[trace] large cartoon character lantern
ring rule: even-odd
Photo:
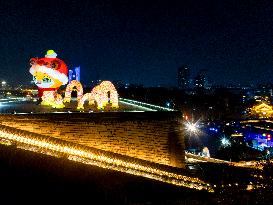
[[[44,58],[32,58],[30,61],[31,67],[29,71],[33,76],[33,80],[38,87],[38,93],[39,97],[42,97],[42,104],[49,105],[60,108],[63,107],[62,97],[57,93],[58,88],[62,85],[67,84],[68,80],[68,70],[66,64],[61,59],[57,58],[57,54],[52,50],[48,50]]]

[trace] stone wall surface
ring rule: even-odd
[[[91,147],[145,160],[176,167],[183,168],[185,159],[184,146],[184,139],[181,128],[182,124],[180,118],[181,114],[178,112],[143,112],[139,113],[129,112],[114,112],[108,113],[56,113],[34,114],[6,114],[0,115],[0,120],[1,124],[11,127],[61,139]]]

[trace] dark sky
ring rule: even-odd
[[[85,84],[95,79],[120,80],[130,83],[142,84],[146,86],[166,85],[171,86],[176,85],[176,76],[178,67],[186,64],[191,69],[193,77],[200,69],[206,69],[211,82],[218,84],[228,84],[273,82],[272,78],[273,74],[273,51],[273,4],[271,0],[248,1],[238,0],[223,0],[159,1],[135,1],[131,0],[117,1],[93,1],[89,0],[59,1],[28,1],[0,0],[0,47],[1,51],[0,60],[0,78],[12,82],[28,83],[32,78],[29,69],[29,59],[36,56],[43,57],[47,49],[54,49],[59,58],[63,59],[69,67],[81,65],[82,79]]]

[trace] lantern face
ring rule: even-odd
[[[52,88],[57,89],[62,85],[63,85],[67,84],[68,80],[67,73],[68,75],[68,70],[66,64],[60,59],[55,57],[58,55],[52,50],[49,50],[45,56],[44,58],[34,58],[30,59],[30,63],[31,67],[29,71],[33,76],[34,83],[41,89],[46,88]]]
[[[36,85],[40,88],[59,88],[62,84],[62,82],[61,82],[57,79],[50,76],[46,73],[38,71],[33,74],[33,80]]]

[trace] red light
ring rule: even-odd
[[[267,136],[267,140],[271,140],[271,135],[269,133]]]

